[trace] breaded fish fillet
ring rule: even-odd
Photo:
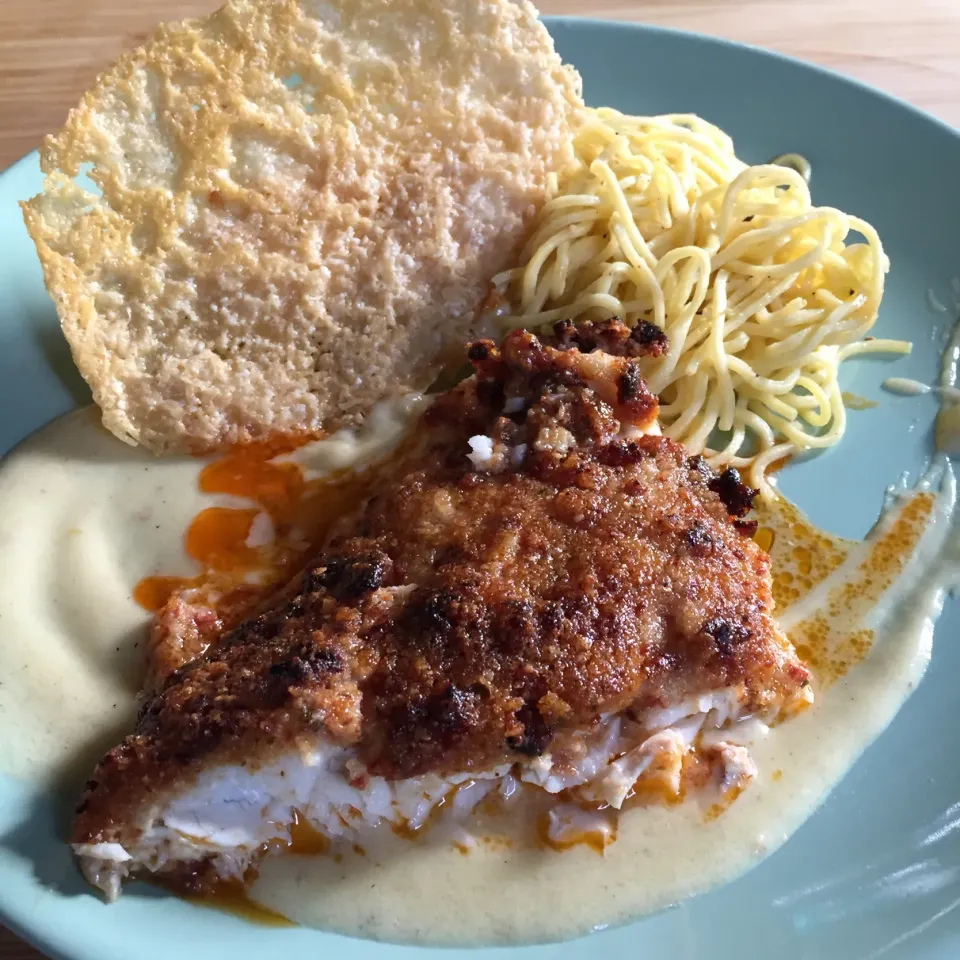
[[[242,875],[269,841],[282,838],[297,817],[334,837],[386,820],[417,826],[433,805],[466,783],[483,785],[471,796],[516,779],[619,807],[643,772],[653,767],[677,783],[683,758],[705,735],[748,715],[767,720],[809,702],[808,673],[773,620],[767,555],[750,539],[750,493],[732,470],[719,475],[656,430],[657,402],[641,381],[636,355],[663,349],[656,329],[608,323],[581,330],[561,326],[551,347],[524,331],[511,334],[500,348],[481,340],[468,349],[476,375],[436,400],[421,422],[419,441],[376,495],[335,527],[321,553],[269,609],[216,639],[203,654],[176,670],[145,704],[135,733],[102,759],[76,815],[72,842],[90,881],[114,896],[124,875],[159,870],[186,884]],[[745,751],[714,736],[709,743],[730,782],[752,774]]]

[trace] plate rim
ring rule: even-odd
[[[960,147],[960,128],[895,94],[821,64],[765,47],[703,32],[644,22],[564,15],[542,15],[541,19],[550,31],[555,26],[574,31],[595,29],[648,35],[707,47],[724,49],[736,54],[746,53],[764,63],[778,63],[822,78],[885,103],[889,108],[930,124],[942,134],[946,134]],[[17,909],[4,884],[0,884],[0,921],[11,933],[53,960],[126,960],[127,955],[121,943],[117,953],[105,954],[83,939],[67,943],[65,938],[57,935],[59,928],[50,922],[31,923],[28,910]],[[40,146],[15,159],[0,172],[0,190],[6,189],[8,182],[25,168],[37,164]],[[572,946],[579,941],[590,942],[589,937],[552,945],[559,949],[574,949],[581,955],[589,948]],[[425,950],[441,956],[447,952],[446,948],[414,947],[416,951]],[[394,944],[366,941],[373,950]],[[8,451],[0,455],[0,463],[23,441],[24,437]],[[329,931],[309,931],[325,937],[332,936]],[[6,873],[5,868],[0,864],[0,878]],[[3,210],[0,221],[7,216]],[[627,924],[641,922],[640,918]]]

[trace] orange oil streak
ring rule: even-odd
[[[229,454],[205,467],[199,478],[199,488],[203,493],[233,495],[254,501],[267,513],[278,527],[284,527],[290,523],[307,487],[302,471],[298,464],[288,461],[277,462],[263,458],[277,456],[283,451],[274,451],[262,445],[252,448],[246,448]]]
[[[187,554],[209,570],[226,573],[241,573],[257,567],[262,562],[260,553],[257,548],[248,546],[247,542],[254,520],[259,513],[258,509],[245,509],[213,507],[202,510],[193,520],[186,534],[185,545]]]
[[[257,867],[250,867],[242,880],[232,879],[215,879],[204,893],[188,894],[183,898],[190,902],[230,913],[259,925],[272,926],[297,926],[294,922],[281,914],[259,904],[248,896],[247,888],[257,876]],[[280,853],[298,856],[315,856],[329,854],[331,841],[314,827],[295,809],[291,822],[280,829],[287,831],[287,837],[269,841],[262,845],[255,860],[262,856]],[[359,856],[363,854],[362,848],[356,848]],[[169,888],[181,895],[174,885]],[[167,886],[161,879],[160,885]]]
[[[277,458],[314,439],[308,438],[288,438],[236,448],[210,463],[199,474],[198,487],[204,494],[238,496],[256,505],[248,508],[210,507],[200,512],[191,522],[184,536],[185,551],[202,569],[194,578],[157,575],[143,578],[135,586],[132,599],[149,612],[159,612],[176,593],[186,590],[208,591],[211,603],[227,624],[248,614],[257,601],[295,573],[323,540],[334,521],[351,511],[369,495],[382,470],[374,468],[360,474],[347,470],[323,479],[308,481],[298,463]],[[262,510],[273,523],[274,539],[269,545],[251,546],[247,542],[255,518]],[[256,571],[260,583],[251,586],[244,576]]]
[[[294,811],[293,819],[289,827],[289,839],[282,847],[290,854],[305,856],[312,856],[327,853],[330,847],[330,842],[328,838],[310,824],[308,820],[297,811]]]
[[[188,586],[191,582],[188,578],[160,575],[144,577],[133,588],[133,600],[144,609],[150,612],[155,612],[161,609],[169,600],[173,593]]]
[[[605,848],[616,840],[615,832],[616,824],[612,835],[607,833],[600,829],[585,829],[567,833],[562,840],[552,839],[549,834],[549,815],[544,815],[538,819],[538,837],[542,846],[560,852],[571,849],[576,846],[581,845],[585,846],[599,854],[603,854]]]
[[[251,501],[257,506],[250,508],[211,507],[201,511],[192,521],[184,536],[184,550],[202,569],[196,577],[148,576],[139,581],[133,591],[133,599],[149,612],[157,612],[180,590],[216,589],[218,611],[234,610],[240,616],[247,611],[255,595],[267,588],[256,590],[244,583],[244,575],[252,571],[261,571],[267,584],[274,582],[292,565],[292,554],[300,555],[304,549],[290,550],[291,524],[302,504],[308,485],[298,464],[286,461],[275,462],[272,458],[291,451],[313,438],[294,440],[288,438],[236,448],[204,467],[197,481],[202,493],[237,496]],[[274,523],[275,539],[273,544],[263,547],[250,546],[247,542],[255,518],[262,509]]]
[[[249,897],[243,881],[224,881],[219,884],[214,892],[197,895],[176,894],[189,902],[200,906],[213,908],[240,918],[257,925],[271,927],[295,927],[297,924],[281,914],[257,903]]]

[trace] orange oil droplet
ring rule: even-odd
[[[544,815],[538,821],[538,832],[541,843],[548,848],[558,851],[568,850],[580,845],[585,846],[599,854],[603,854],[605,848],[615,840],[614,836],[599,829],[572,831],[565,835],[562,840],[551,838],[549,834],[549,815]]]
[[[793,556],[798,573],[805,576],[811,573],[813,566],[813,559],[809,550],[805,547],[798,546],[794,549]]]
[[[754,541],[764,552],[769,552],[775,540],[775,533],[770,527],[759,527],[755,532],[753,536]]]
[[[489,849],[495,851],[504,852],[514,847],[514,840],[508,836],[497,834],[482,836],[479,841]]]
[[[730,789],[726,793],[719,801],[711,805],[705,813],[704,818],[704,822],[711,822],[716,820],[728,810],[739,796],[745,787],[738,786]]]
[[[299,503],[304,491],[305,483],[301,468],[293,462],[278,462],[260,459],[251,451],[243,451],[227,456],[208,465],[200,474],[199,483],[200,490],[205,493],[230,495],[249,499],[259,504],[269,513],[276,523],[286,523]]]
[[[133,592],[133,600],[146,611],[155,612],[161,609],[168,601],[173,593],[190,585],[190,581],[186,578],[169,576],[149,576],[141,579],[135,586]]]
[[[406,822],[400,823],[391,823],[391,830],[398,838],[411,841],[417,839],[419,832],[422,828],[414,829]]]
[[[185,543],[187,553],[205,567],[217,571],[227,572],[248,569],[257,565],[259,558],[258,550],[246,544],[254,520],[259,511],[255,509],[239,509],[220,507],[211,507],[200,512],[193,520],[186,534]]]
[[[323,854],[329,851],[329,839],[310,824],[298,811],[294,811],[294,817],[289,829],[289,841],[287,845],[287,851],[292,854],[306,856]]]
[[[206,894],[184,896],[185,900],[196,905],[220,910],[260,926],[273,927],[293,927],[298,925],[285,916],[257,903],[250,898],[243,883],[239,881],[220,881],[214,891]]]

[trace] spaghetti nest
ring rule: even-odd
[[[692,114],[631,118],[609,108],[590,111],[575,140],[576,163],[549,184],[550,193],[522,255],[522,266],[498,275],[494,282],[509,304],[505,326],[535,328],[560,320],[617,316],[631,325],[646,319],[667,332],[670,347],[662,358],[643,360],[648,387],[660,396],[662,431],[718,466],[740,467],[753,485],[770,494],[768,470],[796,452],[834,445],[845,432],[846,416],[838,380],[839,363],[851,355],[868,352],[908,353],[909,343],[863,338],[875,323],[889,264],[877,233],[868,223],[831,207],[813,207],[807,181],[793,168],[774,164],[747,166],[736,157],[730,137]]]

